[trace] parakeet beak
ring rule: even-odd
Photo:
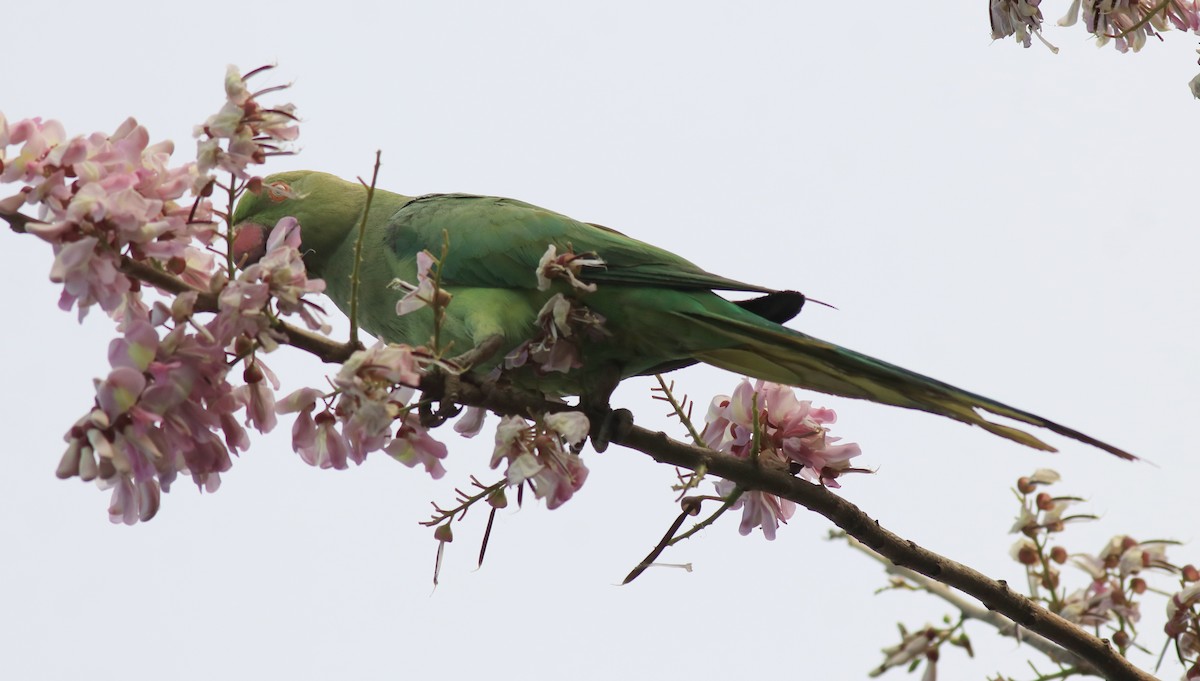
[[[231,247],[233,250],[234,262],[243,267],[258,262],[266,253],[266,227],[250,222],[244,222],[235,226],[235,233],[233,243]]]

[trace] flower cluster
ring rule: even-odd
[[[1146,43],[1148,37],[1159,37],[1160,32],[1169,30],[1172,26],[1178,30],[1200,32],[1200,8],[1197,3],[1183,0],[1168,0],[1164,3],[1159,0],[1073,0],[1067,14],[1057,23],[1061,26],[1071,26],[1077,23],[1082,10],[1087,31],[1097,37],[1097,46],[1104,46],[1111,40],[1118,52],[1139,51]]]
[[[714,398],[708,410],[705,427],[701,435],[706,447],[742,458],[758,457],[759,461],[797,469],[802,478],[831,487],[839,487],[838,476],[848,472],[865,472],[850,466],[850,459],[862,453],[857,443],[837,444],[839,438],[828,435],[828,425],[837,421],[834,410],[814,407],[811,402],[798,400],[790,387],[759,381],[753,385],[744,378],[731,396],[720,395]],[[761,527],[767,539],[773,539],[779,523],[785,523],[794,513],[795,503],[763,492],[752,491],[743,494],[732,508],[743,510],[740,532],[747,535],[754,527]],[[717,490],[724,496],[732,492],[732,483],[720,482]]]
[[[247,168],[251,165],[264,163],[269,156],[289,153],[283,145],[296,139],[299,133],[294,104],[266,107],[257,100],[264,94],[286,88],[288,85],[272,87],[253,93],[245,85],[250,78],[273,67],[259,67],[244,76],[231,64],[227,69],[225,81],[226,102],[219,111],[193,130],[197,140],[197,177],[194,187],[198,193],[206,191],[214,181],[212,173],[217,170],[223,170],[242,180],[251,180]]]
[[[531,361],[543,372],[547,373],[555,371],[564,373],[583,366],[579,342],[584,338],[599,340],[611,334],[604,328],[605,318],[577,301],[558,292],[544,304],[537,317],[538,333],[512,350],[504,359],[504,368],[518,368]]]
[[[224,335],[231,337],[242,335],[257,339],[266,349],[271,350],[275,347],[271,329],[273,318],[278,314],[297,314],[310,329],[328,332],[329,327],[314,315],[314,304],[302,298],[306,293],[323,293],[325,286],[322,280],[309,280],[300,252],[300,228],[295,218],[285,217],[276,224],[266,242],[266,254],[257,262],[250,265],[240,272],[235,280],[227,283],[220,289],[219,300],[223,323],[234,327],[224,330]],[[268,305],[272,300],[275,304],[275,311]]]
[[[1023,535],[1011,549],[1010,556],[1025,567],[1032,596],[1066,619],[1089,628],[1109,627],[1111,639],[1122,653],[1136,644],[1137,624],[1141,618],[1141,597],[1149,591],[1163,591],[1151,587],[1147,579],[1154,573],[1179,577],[1183,589],[1168,602],[1168,616],[1175,624],[1168,622],[1167,633],[1175,640],[1181,658],[1190,657],[1193,662],[1200,651],[1196,646],[1197,619],[1193,609],[1199,572],[1192,565],[1176,566],[1167,559],[1167,548],[1174,542],[1160,541],[1138,541],[1126,535],[1115,536],[1096,554],[1072,553],[1052,540],[1072,521],[1096,519],[1092,514],[1067,514],[1066,510],[1082,501],[1076,497],[1051,495],[1043,489],[1059,481],[1058,473],[1041,468],[1033,474],[1019,479],[1016,490],[1022,506],[1011,531]],[[1069,562],[1088,575],[1089,581],[1084,587],[1069,591],[1062,584],[1060,566]],[[1181,609],[1189,614],[1175,620]]]
[[[149,308],[129,304],[124,321],[124,337],[113,341],[109,354],[112,369],[105,381],[97,381],[96,406],[65,435],[68,445],[57,472],[63,478],[79,475],[83,480],[99,479],[102,488],[114,488],[109,514],[113,521],[130,524],[153,517],[158,507],[160,486],[166,492],[179,473],[186,471],[200,488],[214,492],[220,485],[220,474],[231,467],[230,453],[248,448],[248,435],[233,415],[254,398],[249,394],[236,391],[227,379],[229,365],[224,347],[212,333],[215,321],[195,332],[189,324],[195,294],[180,296],[170,309],[160,302]],[[250,365],[260,378],[272,375],[260,361]],[[263,433],[275,425],[272,420],[254,423]]]
[[[1051,46],[1042,38],[1041,31],[1043,16],[1039,6],[1042,0],[989,0],[991,35],[993,41],[1014,35],[1017,41],[1027,48],[1032,44],[1031,37],[1035,36],[1054,51],[1058,49]]]
[[[254,351],[274,348],[269,303],[275,295],[281,312],[293,301],[293,308],[303,312],[301,294],[322,289],[320,282],[308,282],[295,246],[286,235],[293,225],[283,219],[270,236],[271,250],[261,263],[245,270],[238,279],[219,290],[217,313],[203,325],[193,315],[198,293],[180,294],[170,308],[158,301],[148,308],[137,292],[125,294],[121,325],[125,336],[113,342],[109,355],[112,370],[106,380],[97,382],[97,406],[67,433],[68,448],[57,473],[62,477],[99,478],[103,486],[115,488],[110,513],[114,521],[130,523],[151,518],[158,507],[158,488],[167,491],[179,472],[188,472],[199,487],[214,492],[220,484],[220,474],[231,467],[231,454],[249,447],[249,438],[234,414],[244,408],[248,425],[265,434],[276,426],[274,391],[280,387],[277,379]],[[227,380],[232,360],[244,361],[243,385],[235,387]],[[214,285],[223,281],[224,274],[213,277]]]
[[[49,278],[64,285],[59,306],[66,311],[76,306],[81,320],[95,303],[111,315],[122,307],[125,294],[136,289],[134,283],[121,271],[124,257],[147,262],[178,275],[195,286],[205,286],[213,258],[193,243],[209,244],[214,236],[209,204],[203,200],[191,205],[177,204],[198,177],[194,163],[170,168],[171,141],[150,144],[147,130],[130,117],[111,134],[98,133],[67,138],[61,123],[34,118],[9,125],[0,113],[0,183],[18,183],[25,185],[15,194],[0,202],[0,213],[14,215],[25,205],[37,206],[37,222],[29,222],[24,228],[51,244],[56,257]],[[6,149],[19,144],[14,155]]]
[[[871,671],[869,676],[874,678],[895,667],[907,666],[910,671],[923,662],[927,665],[920,681],[937,681],[937,663],[939,659],[941,645],[947,642],[967,648],[971,645],[963,634],[956,638],[950,637],[958,627],[942,628],[927,626],[915,631],[908,631],[903,625],[899,625],[901,641],[882,650],[885,658],[879,667]]]
[[[324,468],[346,469],[349,461],[360,465],[371,451],[382,450],[409,467],[421,463],[435,480],[446,473],[440,462],[447,454],[446,447],[430,436],[409,404],[421,377],[420,362],[425,360],[409,347],[380,342],[368,349],[354,353],[333,380],[334,393],[327,398],[321,391],[310,388],[301,389],[282,399],[276,409],[281,413],[299,412],[293,427],[293,448],[307,464]],[[401,423],[393,435],[392,428],[397,419]],[[324,408],[313,417],[319,401]]]
[[[272,232],[264,259],[236,275],[216,269],[216,232],[210,200],[205,162],[171,166],[172,143],[150,144],[148,131],[130,118],[113,133],[68,137],[59,122],[30,119],[11,124],[0,114],[0,181],[23,184],[17,193],[0,202],[0,213],[53,246],[55,257],[50,279],[63,284],[62,309],[77,308],[81,319],[95,304],[115,319],[121,336],[110,345],[108,376],[96,382],[95,406],[71,428],[57,474],[64,478],[77,476],[113,491],[109,511],[112,521],[132,523],[155,516],[163,493],[184,472],[203,490],[215,491],[234,454],[247,449],[250,441],[238,414],[244,410],[244,425],[266,433],[276,426],[274,393],[279,382],[258,355],[275,348],[279,339],[274,323],[280,315],[298,314],[310,328],[323,328],[303,296],[324,289],[321,281],[309,281],[297,249],[300,237],[294,220],[283,219]],[[265,112],[230,73],[226,107],[204,127],[210,138],[244,139],[248,129],[259,151],[250,161],[265,159],[265,139],[292,139],[297,130],[281,125],[283,113]],[[144,299],[143,279],[177,294],[169,303]],[[243,385],[234,386],[228,375],[241,362]],[[230,102],[237,102],[245,122],[233,124]],[[37,222],[19,213],[25,205],[37,206]],[[193,200],[180,203],[187,191],[199,192]]]
[[[537,497],[546,501],[547,508],[554,509],[566,502],[583,486],[589,471],[578,454],[567,450],[567,445],[576,451],[586,438],[589,430],[589,421],[581,412],[568,411],[544,415],[536,424],[531,424],[523,418],[515,416],[504,416],[496,431],[494,452],[490,464],[492,468],[497,468],[501,462],[507,462],[505,474],[507,483],[512,486],[529,485]]]
[[[1180,661],[1190,665],[1186,673],[1186,680],[1200,679],[1200,571],[1190,565],[1184,567],[1182,575],[1183,588],[1168,599],[1166,611],[1168,621],[1164,627],[1165,632],[1175,644]]]

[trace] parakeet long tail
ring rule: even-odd
[[[780,326],[729,317],[711,312],[688,311],[677,313],[683,323],[695,324],[707,333],[723,335],[732,341],[726,348],[694,353],[696,359],[727,370],[775,382],[837,395],[930,412],[983,428],[997,435],[1040,450],[1056,451],[1054,447],[1026,432],[984,419],[976,409],[1039,427],[1102,449],[1126,460],[1136,460],[1132,454],[1080,432],[1036,415],[960,389],[948,384]]]

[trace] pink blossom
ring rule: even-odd
[[[1039,7],[1041,0],[990,0],[991,37],[995,40],[1015,35],[1016,40],[1027,48],[1031,46],[1031,36],[1036,36],[1054,52],[1058,50],[1044,41],[1041,35],[1043,16]]]
[[[1127,621],[1136,623],[1141,617],[1136,602],[1130,602],[1123,596],[1121,585],[1114,580],[1098,579],[1091,582],[1086,589],[1077,590],[1068,595],[1063,601],[1059,614],[1066,619],[1086,627],[1096,627],[1112,620],[1115,613]]]
[[[764,536],[768,540],[775,540],[778,525],[785,524],[794,514],[797,505],[789,500],[762,491],[744,491],[735,503],[730,506],[730,510],[743,510],[738,532],[745,537],[755,528],[761,528]],[[723,497],[728,497],[735,487],[734,483],[722,480],[715,483],[718,493]]]
[[[717,396],[710,405],[702,438],[709,448],[743,458],[749,457],[753,451],[754,413],[758,414],[761,452],[800,466],[800,477],[831,487],[840,487],[837,478],[844,472],[860,472],[848,462],[862,452],[857,444],[836,444],[840,439],[829,435],[827,426],[837,421],[834,410],[813,407],[811,402],[798,400],[790,387],[759,381],[755,385],[744,379],[731,396]]]
[[[246,86],[246,80],[272,67],[257,69],[243,77],[235,66],[229,65],[225,79],[226,100],[220,110],[194,129],[194,135],[197,139],[198,177],[194,187],[199,190],[210,182],[212,172],[219,169],[233,174],[243,180],[251,179],[247,169],[251,165],[263,163],[268,156],[287,152],[279,143],[295,140],[298,135],[294,106],[290,104],[267,108],[257,100],[260,95],[275,88],[253,94]]]
[[[856,444],[835,444],[839,439],[828,435],[828,426],[836,422],[836,413],[830,409],[814,407],[811,402],[798,400],[790,387],[759,381],[755,385],[743,378],[731,396],[719,395],[710,402],[701,438],[708,448],[742,458],[756,455],[762,459],[773,459],[781,465],[799,466],[801,477],[831,487],[839,487],[837,479],[843,473],[859,470],[850,467],[849,460],[862,452]],[[743,510],[739,532],[744,535],[759,526],[767,539],[774,539],[778,526],[791,518],[795,510],[795,503],[764,492],[749,490],[743,493],[731,508]],[[735,488],[732,482],[718,481],[717,491],[727,497]],[[755,452],[755,428],[757,422],[759,451]]]
[[[119,367],[113,369],[105,381],[97,383],[97,402],[111,421],[115,421],[120,416],[126,413],[135,405],[146,386],[146,379],[140,371],[126,367]]]
[[[1057,22],[1061,26],[1070,26],[1077,23],[1081,9],[1085,18],[1086,30],[1096,36],[1097,46],[1103,46],[1112,40],[1118,52],[1139,51],[1150,37],[1159,37],[1159,32],[1166,31],[1172,27],[1186,31],[1200,31],[1200,9],[1196,3],[1183,0],[1172,0],[1161,7],[1157,0],[1131,0],[1118,2],[1091,0],[1074,0],[1065,16]]]
[[[247,383],[233,390],[233,397],[246,409],[246,424],[252,426],[261,433],[267,433],[274,429],[276,424],[274,391],[263,378],[262,373],[253,373],[252,369],[259,368],[259,364],[253,364],[246,372]]]
[[[577,302],[558,293],[548,299],[538,314],[537,321],[539,332],[532,338],[511,351],[504,359],[505,368],[521,367],[531,359],[542,372],[567,372],[582,365],[579,341],[584,336],[596,341],[610,335],[604,327],[605,318]]]
[[[466,409],[464,413],[454,425],[454,430],[465,438],[472,438],[480,433],[487,415],[487,410],[480,407],[471,406]]]
[[[111,133],[69,137],[58,122],[31,119],[11,124],[0,114],[0,182],[18,182],[24,185],[0,204],[0,210],[13,211],[35,205],[40,223],[29,223],[26,230],[51,244],[55,254],[50,279],[63,285],[60,306],[77,308],[81,318],[96,303],[117,321],[121,336],[109,344],[110,373],[96,384],[96,406],[65,435],[67,446],[56,473],[95,481],[114,492],[109,514],[121,523],[150,519],[178,473],[188,473],[203,490],[216,491],[234,453],[249,446],[248,435],[235,415],[244,408],[246,422],[265,432],[275,425],[274,376],[257,356],[277,346],[268,306],[273,298],[281,314],[299,314],[311,328],[321,328],[303,294],[322,291],[322,282],[308,281],[298,252],[294,220],[281,221],[271,239],[271,251],[255,272],[227,284],[226,275],[214,276],[215,260],[205,249],[217,238],[209,200],[180,201],[189,189],[209,184],[193,163],[171,167],[172,143],[151,143],[148,131],[130,117]],[[234,154],[249,143],[254,161],[279,150],[276,143],[293,139],[296,133],[291,106],[264,109],[231,71],[225,97],[242,108],[229,140]],[[167,304],[147,301],[121,270],[126,258],[178,276],[189,285],[218,295],[220,311],[206,323],[192,316],[198,293],[184,293]],[[315,458],[345,466],[345,450],[307,415],[312,426]],[[228,381],[229,366],[238,358],[247,361],[246,384],[236,388]]]
[[[389,455],[410,468],[422,464],[433,479],[440,479],[446,472],[441,462],[447,455],[447,449],[445,445],[432,438],[414,414],[408,413],[405,417],[395,437],[384,449]]]
[[[554,509],[566,502],[582,487],[589,473],[580,456],[566,451],[564,445],[578,446],[587,435],[588,425],[586,417],[577,412],[546,415],[536,427],[519,417],[506,415],[497,429],[491,467],[496,468],[503,461],[507,460],[506,481],[513,486],[529,483],[537,497],[546,500],[547,508]]]
[[[417,285],[398,279],[393,280],[390,285],[394,289],[403,290],[407,292],[396,304],[396,315],[405,315],[429,305],[444,307],[449,304],[452,296],[449,292],[437,287],[434,278],[430,276],[430,270],[437,261],[428,251],[421,251],[416,255],[417,267]]]
[[[127,475],[112,479],[113,491],[108,511],[111,522],[132,525],[139,521],[148,521],[156,515],[160,505],[161,493],[157,482],[150,480],[134,484]]]
[[[347,461],[349,457],[349,445],[345,438],[336,428],[336,418],[330,411],[325,411],[315,417],[315,428],[311,441],[298,443],[294,441],[294,445],[304,461],[310,465],[325,468],[344,469],[348,467]]]
[[[22,204],[37,205],[39,223],[29,223],[25,229],[53,245],[56,257],[50,279],[65,286],[60,304],[65,310],[77,305],[81,319],[93,303],[111,314],[121,303],[123,294],[132,288],[128,278],[119,271],[120,256],[156,260],[163,266],[187,253],[193,236],[206,243],[211,239],[210,208],[207,200],[185,208],[175,203],[186,191],[196,171],[189,163],[173,169],[168,165],[172,147],[169,142],[150,145],[148,131],[129,118],[111,134],[96,133],[67,139],[60,123],[33,118],[8,126],[3,145],[22,145],[16,156],[2,150],[5,160],[0,182],[21,182],[27,186],[3,202],[3,210],[14,211]],[[188,222],[194,208],[196,221]]]
[[[597,288],[595,284],[582,282],[578,277],[584,267],[604,267],[606,263],[594,253],[576,254],[570,249],[561,256],[557,254],[557,247],[551,243],[540,260],[536,272],[538,284],[538,290],[545,290],[549,289],[554,279],[564,279],[572,288],[587,292],[594,292]]]
[[[340,391],[336,412],[345,425],[343,431],[352,449],[352,460],[360,464],[369,452],[381,449],[387,445],[393,420],[399,416],[414,392],[411,387],[419,384],[420,376],[415,357],[409,347],[379,342],[367,350],[354,353],[343,366],[333,383]]]
[[[309,280],[299,251],[300,241],[299,223],[293,217],[286,217],[278,221],[266,243],[266,255],[247,268],[239,275],[239,282],[261,282],[282,314],[299,314],[309,328],[327,333],[330,327],[316,319],[312,312],[313,305],[301,299],[306,293],[323,293],[325,286],[322,280]]]
[[[303,452],[312,452],[316,446],[317,429],[312,413],[316,406],[318,399],[322,398],[323,392],[312,388],[302,388],[277,401],[275,409],[280,414],[298,412],[292,431],[293,445],[293,450],[301,454],[305,461],[312,466],[316,458]]]

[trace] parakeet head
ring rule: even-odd
[[[237,204],[232,219],[236,228],[232,247],[235,261],[243,265],[255,262],[264,255],[267,235],[280,219],[290,216],[296,218],[301,228],[302,251],[309,271],[319,276],[323,259],[332,253],[359,221],[365,204],[366,190],[361,185],[343,180],[330,174],[312,171],[292,171],[268,176],[257,193],[246,192]]]

